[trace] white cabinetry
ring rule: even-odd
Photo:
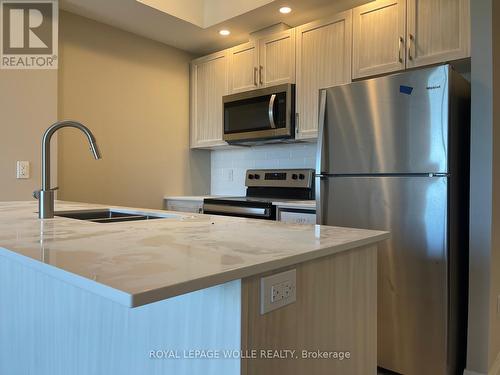
[[[351,78],[352,16],[352,11],[347,11],[336,15],[328,19],[311,23],[298,27],[296,32],[297,38],[297,73],[296,96],[296,139],[302,139],[316,138],[318,129],[318,115],[319,89],[349,83]]]
[[[359,78],[392,72],[417,67],[457,60],[470,57],[470,0],[378,0],[353,9],[353,78]]]
[[[470,56],[470,0],[408,0],[407,36],[408,50],[407,67],[416,67],[465,58]]]
[[[235,93],[247,91],[258,88],[259,84],[258,71],[258,44],[254,41],[252,41],[233,48],[229,50],[230,69],[229,70],[229,89],[230,93]]]
[[[378,0],[359,7],[355,8],[353,12],[353,78],[358,78],[401,70],[405,68],[405,54],[406,0]]]
[[[223,118],[223,110],[222,97],[228,93],[228,55],[227,51],[222,51],[192,61],[191,66],[191,113],[190,120],[191,148],[206,148],[227,145],[223,140],[223,130],[222,126]]]
[[[257,38],[247,43],[194,60],[191,65],[191,148],[216,148],[228,145],[223,141],[223,113],[222,96],[232,93],[237,93],[285,83],[296,83],[296,138],[300,140],[313,140],[317,137],[319,89],[349,83],[352,78],[357,79],[470,57],[470,0],[376,0],[367,4],[322,20]]]
[[[276,85],[295,82],[295,51],[296,47],[295,40],[295,29],[291,29],[262,38],[259,41],[259,83],[261,87],[275,86]]]
[[[277,33],[275,33],[230,49],[230,67],[229,92],[234,93],[247,91],[258,88],[272,86],[285,83],[291,83],[295,82],[295,29],[290,29]]]

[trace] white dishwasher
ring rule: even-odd
[[[316,211],[313,209],[288,208],[278,207],[277,214],[277,220],[285,223],[296,224],[316,224]]]

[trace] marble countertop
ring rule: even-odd
[[[135,307],[234,280],[239,279],[377,242],[389,238],[386,232],[312,225],[296,225],[252,219],[194,214],[145,209],[117,208],[131,212],[152,212],[171,217],[157,220],[102,224],[59,217],[43,220],[37,219],[37,202],[0,202],[0,256],[5,256],[59,279],[129,307]],[[55,211],[65,211],[115,207],[90,204],[57,201]]]
[[[281,200],[278,199],[272,202],[273,205],[283,207],[299,208],[316,209],[316,200],[289,200],[285,199]],[[167,200],[176,200],[193,201],[202,202],[206,198],[222,198],[225,196],[214,196],[208,195],[206,196],[165,196],[164,199]]]

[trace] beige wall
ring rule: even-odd
[[[205,194],[209,192],[210,178],[210,157],[207,151],[189,151],[189,54],[167,46],[67,12],[61,12],[60,25],[59,118],[81,120],[94,132],[103,155],[103,160],[97,161],[93,160],[83,135],[71,130],[63,130],[59,137],[59,199],[143,207],[160,208],[164,194],[174,195]]]
[[[40,143],[43,132],[50,124],[56,121],[57,115],[57,71],[47,70],[0,70],[0,201],[15,200],[30,200],[33,190],[40,188]],[[31,161],[31,178],[26,180],[16,180],[16,162],[19,160]]]

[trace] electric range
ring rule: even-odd
[[[203,212],[207,214],[276,220],[276,208],[272,202],[296,200],[314,200],[314,185],[315,175],[313,169],[253,169],[247,171],[245,180],[246,190],[246,195],[239,197],[231,197],[209,198],[204,199]]]

